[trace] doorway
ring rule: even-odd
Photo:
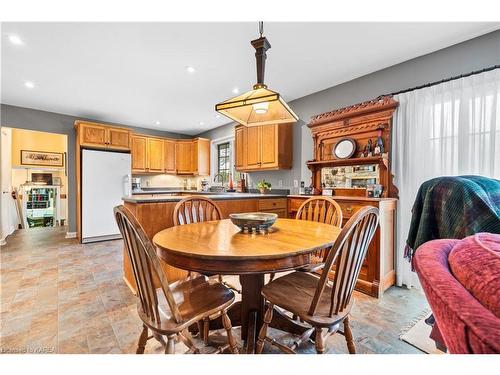
[[[2,240],[15,229],[21,228],[26,229],[44,227],[65,226],[67,222],[68,202],[67,149],[67,135],[14,128],[2,127]]]

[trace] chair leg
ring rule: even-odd
[[[207,345],[209,344],[209,330],[210,322],[209,317],[207,317],[203,319],[203,336],[204,344]]]
[[[165,350],[165,354],[175,354],[175,349],[176,335],[174,334],[172,334],[167,336],[168,340],[167,341],[167,345]]]
[[[353,339],[352,331],[349,324],[349,319],[350,318],[346,317],[343,322],[344,326],[344,334],[347,344],[348,350],[350,354],[356,354],[356,350]]]
[[[263,324],[259,333],[258,340],[257,340],[255,353],[257,354],[261,354],[263,349],[264,342],[266,338],[267,332],[268,327],[272,319],[273,314],[274,306],[273,304],[269,303],[269,306],[264,316],[263,320]]]
[[[145,346],[148,339],[148,329],[146,325],[144,323],[143,325],[143,329],[139,338],[138,345],[136,350],[136,354],[143,354],[145,350]]]
[[[186,329],[179,333],[179,337],[184,344],[195,354],[199,354],[200,352],[199,348],[197,348],[191,338],[192,336],[188,330]]]
[[[163,336],[157,333],[153,333],[153,337],[161,344],[163,348],[166,348],[167,344],[163,338]]]
[[[325,340],[323,334],[323,329],[319,327],[316,327],[315,330],[315,344],[316,352],[319,354],[323,354],[325,351]]]
[[[193,337],[199,336],[200,339],[203,339],[203,323],[202,321],[198,321],[196,322],[198,330],[198,331],[196,335],[193,335]]]
[[[269,282],[273,281],[275,277],[275,273],[271,273],[270,276]]]
[[[225,329],[227,333],[227,336],[230,349],[232,354],[238,354],[238,349],[235,338],[234,338],[232,330],[232,326],[231,321],[227,314],[227,311],[223,310],[225,311],[222,311],[222,322]]]

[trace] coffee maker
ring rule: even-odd
[[[141,191],[141,178],[137,177],[133,177],[131,180],[131,182],[132,192]]]

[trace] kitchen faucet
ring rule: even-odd
[[[215,174],[213,182],[220,182],[223,186],[224,182],[224,175],[222,173],[219,173]],[[219,179],[219,181],[216,180]]]

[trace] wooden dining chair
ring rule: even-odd
[[[340,229],[342,226],[342,213],[340,205],[333,199],[327,196],[319,196],[317,197],[312,197],[306,200],[299,208],[296,215],[296,220],[305,220],[319,222],[339,227]],[[317,251],[312,254],[312,261],[310,266],[307,266],[299,270],[310,272],[318,268],[318,265],[322,265],[325,259],[329,249],[323,249]]]
[[[238,353],[236,342],[232,332],[231,322],[227,314],[227,309],[233,302],[235,298],[234,292],[227,288],[219,282],[210,280],[203,276],[182,280],[169,284],[166,276],[162,270],[153,245],[137,220],[129,210],[123,206],[116,206],[114,210],[114,215],[123,238],[131,263],[134,277],[137,287],[138,302],[137,307],[139,316],[143,323],[143,329],[138,342],[136,353],[143,354],[147,340],[154,337],[162,344],[167,354],[175,354],[175,343],[180,340],[194,353],[199,353],[199,349],[193,343],[188,327],[200,321],[210,317],[221,317],[223,325],[227,333],[228,343],[214,352],[221,352],[229,348],[232,353]],[[155,275],[160,282],[161,288],[155,289],[153,281]],[[162,336],[168,337],[166,343]]]
[[[354,214],[340,233],[326,259],[324,269],[320,276],[311,273],[301,272],[290,273],[271,282],[264,286],[261,293],[268,302],[268,308],[264,316],[264,322],[259,334],[256,349],[256,353],[261,353],[265,340],[287,353],[295,353],[296,348],[315,334],[314,340],[317,353],[323,353],[325,349],[325,340],[329,335],[339,332],[341,322],[345,330],[341,332],[345,337],[349,353],[354,354],[355,350],[352,333],[349,323],[349,314],[354,301],[352,297],[353,290],[360,272],[363,261],[378,224],[378,209],[374,207],[364,207]],[[274,306],[277,306],[296,315],[303,321],[311,326],[291,347],[286,346],[267,336],[267,330],[272,318]],[[334,264],[336,273],[332,283],[328,281],[328,276]]]
[[[198,196],[189,196],[179,201],[174,208],[173,221],[175,226],[222,219],[222,214],[220,209],[214,201],[206,197]],[[208,344],[209,324],[208,318],[206,318],[200,331],[200,335],[204,340],[205,344]],[[229,283],[224,281],[222,275],[217,275],[218,281],[236,292],[241,293],[239,289]],[[193,273],[188,271],[188,277],[192,277]]]

